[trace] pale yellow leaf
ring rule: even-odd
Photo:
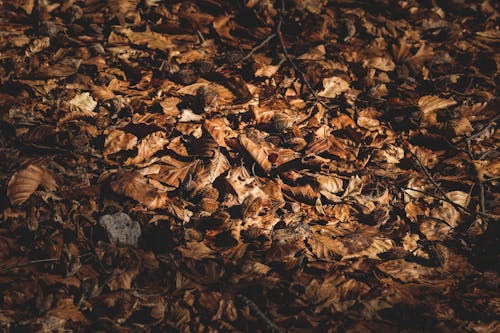
[[[339,77],[329,77],[331,78],[327,78],[323,79],[323,88],[324,88],[320,93],[319,91],[318,96],[329,98],[335,98],[342,94],[344,92],[348,91],[349,89],[349,83],[343,79]]]

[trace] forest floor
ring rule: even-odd
[[[97,1],[0,0],[0,332],[500,332],[498,226],[500,213],[498,184],[500,174],[498,91],[500,59],[499,4],[492,1],[287,0],[195,1],[123,0]]]

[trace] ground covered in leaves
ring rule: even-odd
[[[0,326],[2,331],[29,332],[486,332],[499,332],[498,219],[498,139],[499,7],[492,1],[403,1],[325,0],[289,1],[255,0],[240,1],[81,0],[62,1],[4,0],[0,2]]]

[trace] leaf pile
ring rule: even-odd
[[[500,330],[498,235],[498,114],[499,42],[498,5],[491,1],[272,1],[264,0],[230,1],[83,0],[79,1],[4,0],[0,5],[0,130],[0,326],[2,331],[231,332],[492,332]],[[134,236],[119,235],[119,229],[134,228]],[[121,225],[113,225],[110,216],[121,217]]]

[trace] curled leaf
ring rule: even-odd
[[[44,186],[48,190],[55,190],[56,186],[56,183],[50,172],[40,166],[34,165],[29,165],[29,166],[13,174],[9,181],[7,189],[7,195],[13,205],[20,205],[26,201],[40,185]]]
[[[245,136],[241,135],[240,138],[240,142],[245,149],[259,165],[267,174],[272,170],[272,165],[268,158],[268,154],[266,150],[262,147],[251,140]]]

